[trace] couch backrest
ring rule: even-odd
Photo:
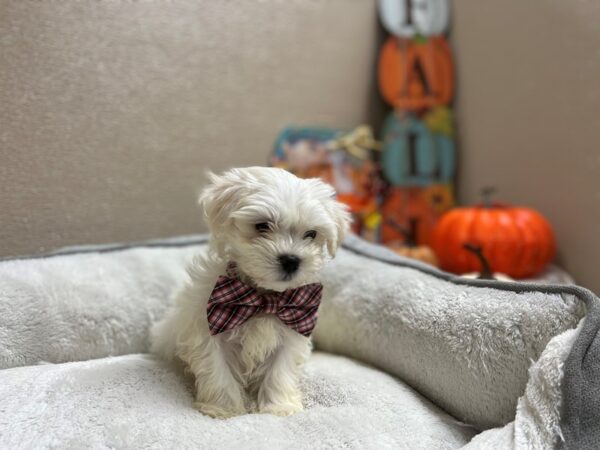
[[[378,34],[375,0],[279,1],[230,1],[208,0],[151,1],[106,1],[84,0],[73,2],[2,2],[0,13],[0,256],[29,254],[68,245],[137,240],[197,232],[203,227],[196,205],[196,192],[203,183],[205,169],[222,170],[226,167],[265,164],[277,133],[288,124],[351,127],[369,120],[380,105],[374,82]]]

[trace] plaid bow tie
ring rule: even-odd
[[[243,324],[256,314],[275,314],[283,323],[297,332],[307,337],[312,333],[317,321],[317,310],[320,304],[322,289],[322,285],[318,283],[308,284],[297,288],[279,292],[258,293],[255,288],[242,282],[235,275],[235,263],[230,263],[227,269],[227,275],[219,277],[209,299],[207,307],[207,316],[211,335],[216,335],[222,332],[233,329]]]

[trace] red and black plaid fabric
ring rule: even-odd
[[[235,264],[231,263],[228,267],[228,275],[220,276],[217,281],[209,299],[207,307],[207,314],[210,333],[216,335],[222,332],[233,329],[243,324],[252,317],[258,314],[275,314],[286,325],[304,336],[309,336],[315,327],[317,319],[317,311],[320,303],[323,286],[319,283],[308,284],[295,289],[291,289],[281,292],[258,293],[255,288],[242,282],[234,274]]]

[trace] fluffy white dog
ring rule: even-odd
[[[152,351],[168,359],[177,357],[187,364],[196,379],[196,408],[207,415],[223,418],[254,411],[285,416],[303,410],[298,383],[302,368],[311,351],[310,333],[313,327],[320,296],[319,272],[328,257],[333,257],[342,241],[350,220],[345,206],[335,200],[333,188],[317,179],[302,180],[281,169],[252,167],[231,170],[220,176],[210,174],[210,184],[202,193],[200,199],[212,236],[210,250],[205,256],[197,257],[188,269],[191,280],[180,293],[165,318],[152,329]]]

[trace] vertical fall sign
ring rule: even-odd
[[[456,166],[453,120],[451,105],[454,95],[454,70],[451,50],[444,34],[448,29],[450,17],[450,0],[379,0],[379,14],[384,27],[390,34],[380,51],[378,67],[378,83],[381,96],[393,109],[386,121],[382,131],[384,144],[382,159],[383,172],[390,185],[382,205],[383,220],[381,230],[381,241],[387,242],[404,239],[397,227],[407,227],[411,224],[417,223],[419,244],[427,244],[434,224],[438,217],[454,205],[453,184]]]

